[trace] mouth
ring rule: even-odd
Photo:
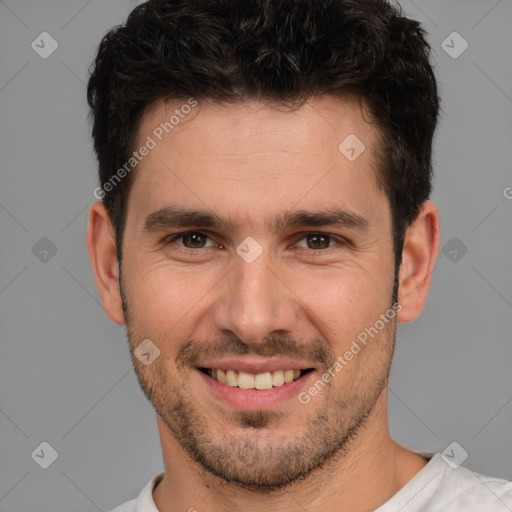
[[[198,361],[195,366],[196,372],[203,387],[200,393],[206,398],[213,398],[221,403],[237,410],[273,410],[284,407],[288,410],[297,399],[300,392],[310,386],[320,370],[312,366],[310,361],[281,357],[263,357],[250,354],[240,356],[226,356],[216,359]]]
[[[296,381],[305,375],[313,371],[313,368],[303,369],[281,369],[254,374],[252,373],[230,369],[210,368],[199,368],[200,371],[218,382],[233,388],[237,388],[245,390],[257,390],[262,391],[281,387]]]
[[[293,368],[291,362],[287,363],[288,368],[280,368],[278,362],[266,364],[260,361],[253,363],[238,360],[231,363],[223,360],[221,369],[214,364],[210,367],[204,366],[196,367],[197,373],[205,388],[206,396],[213,396],[222,403],[237,410],[251,410],[270,411],[296,403],[300,392],[310,386],[318,372],[313,368]]]

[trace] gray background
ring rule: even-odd
[[[85,244],[87,215],[96,181],[96,162],[92,151],[85,93],[88,69],[102,35],[111,27],[122,22],[137,2],[125,0],[0,0],[0,151],[1,159],[0,218],[1,239],[0,260],[0,368],[0,510],[4,512],[33,511],[71,512],[107,510],[137,495],[152,475],[164,469],[153,411],[143,396],[131,367],[124,329],[108,321],[99,302]],[[435,146],[435,200],[441,211],[443,249],[434,272],[432,290],[424,314],[414,323],[400,326],[390,385],[390,420],[392,435],[400,442],[417,450],[442,451],[455,440],[470,454],[464,465],[479,472],[512,479],[512,281],[511,262],[512,172],[512,59],[512,0],[415,1],[402,2],[406,14],[423,22],[432,45],[444,111]],[[58,42],[58,49],[45,60],[30,45],[45,30]],[[441,43],[456,30],[470,45],[457,59],[445,52]],[[48,448],[40,458],[30,456],[45,441],[58,452],[58,459],[46,470],[35,463],[51,456]],[[461,40],[453,37],[446,40],[452,54],[461,50]],[[457,458],[465,453],[456,446]]]

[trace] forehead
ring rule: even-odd
[[[324,95],[293,109],[254,100],[241,102],[219,103],[186,99],[156,102],[146,110],[139,127],[136,149],[151,140],[152,149],[138,164],[129,201],[146,213],[164,206],[168,203],[206,207],[215,211],[236,212],[250,224],[254,213],[265,210],[270,214],[278,214],[280,206],[289,210],[296,204],[303,210],[310,206],[344,207],[356,212],[358,202],[369,211],[378,207],[374,197],[381,195],[376,184],[375,148],[378,140],[378,133],[360,102],[353,98]]]
[[[350,134],[356,134],[363,139],[370,152],[378,138],[378,132],[373,123],[369,122],[370,115],[362,100],[352,95],[338,96],[326,94],[309,100],[300,106],[286,106],[274,102],[251,100],[232,102],[214,102],[210,100],[196,100],[189,98],[164,100],[160,99],[146,108],[141,120],[137,137],[137,144],[142,144],[148,135],[153,137],[157,143],[166,142],[162,139],[181,138],[180,135],[190,138],[191,129],[197,136],[204,135],[200,142],[202,154],[214,149],[223,150],[233,156],[257,150],[299,153],[304,146],[304,153],[311,154],[312,150],[331,152],[338,149],[338,143]]]

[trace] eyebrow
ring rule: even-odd
[[[369,225],[368,220],[358,213],[341,209],[329,209],[321,211],[314,211],[300,210],[293,212],[288,211],[267,220],[266,226],[269,231],[274,232],[293,227],[318,227],[327,226],[348,228],[366,231]],[[228,231],[236,231],[239,226],[230,219],[221,217],[214,212],[207,210],[199,210],[170,206],[166,206],[150,214],[146,217],[143,230],[150,233],[178,227],[218,228]]]

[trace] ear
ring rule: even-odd
[[[88,251],[103,307],[108,317],[113,321],[121,325],[125,324],[120,291],[119,280],[119,269],[116,250],[114,230],[108,212],[102,203],[98,201],[92,205],[89,214],[89,220],[87,234],[87,243]]]
[[[402,253],[402,261],[400,266],[399,275],[398,301],[403,307],[397,315],[398,322],[409,322],[415,320],[421,313],[425,305],[430,287],[432,274],[440,243],[439,218],[438,210],[432,201],[424,201],[416,218],[406,231]]]

